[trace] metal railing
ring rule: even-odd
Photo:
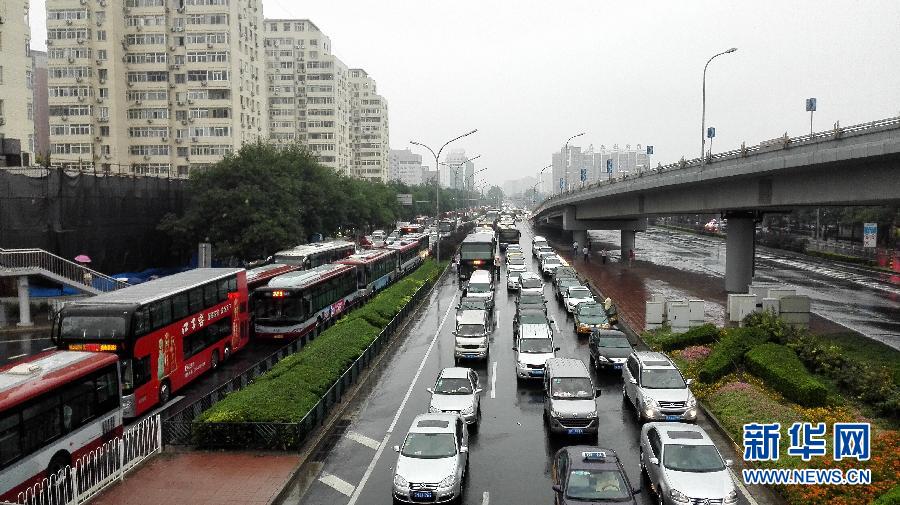
[[[23,505],[77,505],[86,503],[116,481],[121,480],[125,474],[161,450],[162,446],[161,431],[162,422],[158,415],[143,420],[126,430],[123,435],[107,442],[75,461],[73,465],[67,466],[17,495],[17,503]]]
[[[842,127],[837,122],[832,129],[794,137],[789,137],[786,133],[781,137],[760,142],[759,144],[748,146],[744,143],[740,148],[706,156],[706,163],[731,159],[745,158],[752,154],[775,151],[798,145],[805,145],[842,138],[847,134],[864,133],[868,130],[891,128],[900,128],[900,116],[850,126]],[[677,162],[641,170],[634,174],[624,174],[620,176],[601,180],[549,196],[533,211],[533,216],[541,213],[558,200],[586,190],[612,184],[629,179],[676,170],[696,167],[702,165],[704,160],[700,157],[691,159],[683,158]]]
[[[302,447],[314,430],[325,421],[334,405],[340,402],[345,392],[350,389],[369,365],[387,345],[397,330],[422,299],[428,296],[436,281],[427,281],[415,293],[410,300],[379,334],[375,339],[334,383],[302,419],[295,423],[261,423],[251,422],[229,423],[194,422],[199,414],[224,398],[227,393],[244,387],[261,373],[248,378],[243,374],[201,399],[170,417],[163,422],[163,435],[166,444],[181,445],[199,445],[205,448],[274,450],[297,450]],[[266,363],[266,370],[272,367]]]
[[[82,285],[94,291],[103,292],[111,291],[128,286],[128,283],[116,279],[91,269],[86,266],[63,258],[41,249],[0,249],[0,271],[5,270],[14,274],[20,271],[24,273],[39,273],[43,271],[68,280],[74,285]]]

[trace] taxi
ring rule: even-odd
[[[612,502],[637,505],[635,497],[641,489],[632,487],[621,462],[614,450],[592,446],[571,446],[560,449],[553,458],[551,472],[555,499],[554,504],[559,505]]]

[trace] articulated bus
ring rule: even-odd
[[[296,265],[305,270],[317,267],[321,265],[334,262],[352,255],[356,252],[356,247],[354,243],[345,241],[332,241],[330,242],[323,242],[301,245],[294,248],[276,253],[272,259],[275,263],[279,263],[291,265]]]
[[[308,270],[291,272],[274,278],[264,287],[257,288],[253,293],[254,338],[289,339],[298,338],[310,333],[321,331],[324,327],[333,322],[355,302],[358,296],[356,266],[341,264],[327,264]]]
[[[199,268],[66,304],[59,313],[53,329],[53,339],[59,348],[65,350],[113,352],[121,359],[123,413],[125,417],[137,417],[158,404],[165,404],[174,393],[245,346],[249,340],[249,321],[246,270],[232,268]]]
[[[266,285],[268,281],[277,276],[286,273],[299,270],[300,266],[276,263],[272,263],[253,268],[247,271],[247,281],[248,291],[252,292],[256,288]]]
[[[401,276],[414,269],[423,263],[424,257],[428,255],[430,240],[429,235],[419,234],[412,234],[404,237],[401,241],[389,245],[385,248],[398,251],[398,269]]]
[[[339,261],[340,264],[352,265],[356,267],[357,289],[361,291],[360,296],[366,299],[387,286],[393,282],[399,274],[397,270],[398,262],[398,252],[390,249],[374,249],[362,253],[356,254]]]
[[[74,463],[79,458],[105,443],[123,434],[123,419],[120,403],[120,389],[118,360],[115,355],[103,353],[56,351],[49,351],[0,367],[0,478],[0,501],[16,503],[18,494]]]

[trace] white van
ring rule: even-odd
[[[467,285],[464,296],[476,298],[483,298],[487,300],[489,307],[493,308],[494,304],[494,286],[492,277],[490,272],[486,270],[477,270],[472,273]]]

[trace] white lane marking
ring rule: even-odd
[[[495,360],[492,364],[491,379],[491,390],[490,395],[492,399],[496,398],[496,389],[497,367],[497,363]]]
[[[8,360],[14,360],[23,357],[27,355],[27,353],[23,353],[18,355],[9,357]]]
[[[56,349],[56,346],[51,346],[49,347],[45,348],[41,351],[46,351]]]
[[[50,340],[49,337],[40,337],[36,338],[16,339],[4,340],[0,341],[0,345],[5,344],[17,343],[24,342],[33,342],[43,340]]]
[[[489,505],[489,492],[485,491],[483,494],[483,496],[482,505]]]
[[[348,482],[332,474],[323,472],[318,480],[348,497],[352,495],[356,488]]]
[[[555,318],[553,321],[553,325],[555,330],[558,336],[561,332],[560,329],[556,320]]]
[[[752,496],[741,481],[737,476],[733,469],[728,469],[736,485],[750,505],[758,505],[758,503]]]
[[[379,446],[373,458],[367,468],[363,476],[352,495],[347,505],[355,505],[359,498],[361,491],[370,477],[382,453],[417,382],[428,358],[452,309],[455,307],[455,301],[457,294],[455,293],[438,327],[409,387],[399,408]]]
[[[350,430],[345,436],[350,439],[360,444],[368,447],[374,450],[378,449],[380,445],[379,441],[375,440],[371,438],[356,432]]]

